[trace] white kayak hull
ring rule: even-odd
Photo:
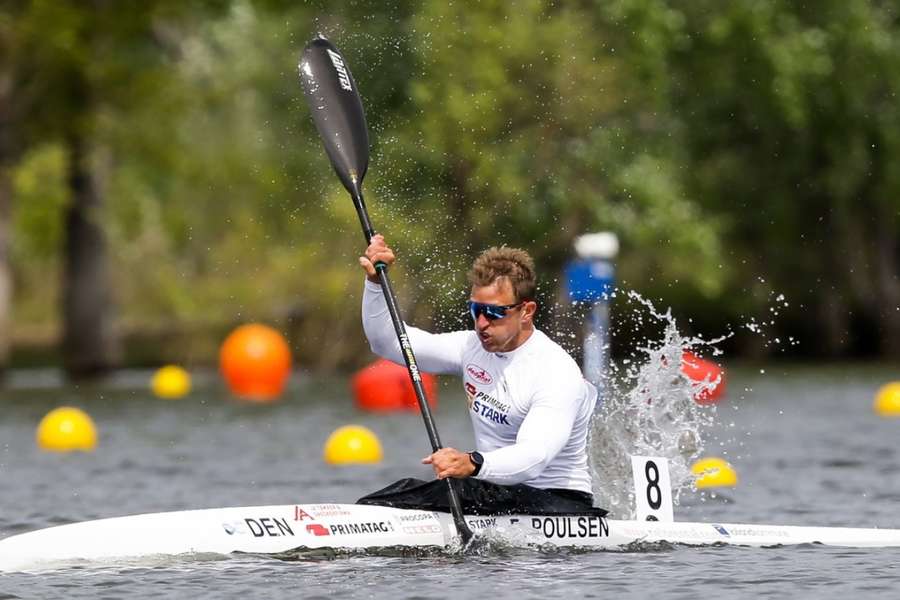
[[[357,550],[395,547],[442,548],[459,543],[451,516],[444,513],[347,504],[313,504],[224,508],[145,514],[97,520],[48,528],[0,540],[0,571],[37,570],[87,562],[144,559],[167,556],[241,553],[278,554],[303,549]],[[713,545],[770,546],[820,543],[826,545],[852,547],[900,547],[900,530],[793,526],[624,521],[584,516],[472,516],[466,518],[475,535],[489,533],[516,546],[553,546],[619,550],[634,544],[663,542],[691,545]]]

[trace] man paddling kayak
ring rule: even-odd
[[[587,435],[597,396],[595,388],[584,379],[575,361],[558,345],[534,327],[536,278],[533,260],[524,250],[505,247],[487,249],[475,260],[468,274],[471,290],[468,306],[475,330],[436,334],[412,327],[406,329],[421,370],[462,376],[477,447],[471,453],[444,447],[421,461],[432,466],[438,480],[450,477],[462,480],[460,493],[464,511],[471,514],[604,512],[592,508],[591,478],[587,461]],[[379,261],[391,266],[396,257],[381,235],[375,235],[360,262],[367,275],[362,304],[363,328],[374,353],[403,365],[403,359],[374,266]],[[445,487],[407,478],[360,500],[361,503],[448,511]]]

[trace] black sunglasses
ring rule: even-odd
[[[469,300],[467,304],[468,309],[473,321],[477,320],[479,315],[483,315],[490,321],[500,319],[506,316],[508,311],[522,305],[526,301],[521,301],[515,304],[503,305],[497,305],[477,302]]]

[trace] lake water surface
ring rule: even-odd
[[[229,506],[355,501],[360,496],[404,476],[429,476],[419,462],[429,447],[419,415],[370,415],[354,410],[346,379],[299,376],[282,402],[268,407],[233,403],[214,379],[181,401],[157,401],[144,389],[144,374],[132,374],[98,387],[44,387],[29,377],[13,377],[13,388],[0,391],[0,537],[58,524],[135,513]],[[803,546],[761,549],[725,547],[655,547],[636,552],[554,552],[498,547],[477,555],[444,555],[414,558],[371,556],[297,562],[243,556],[220,559],[176,560],[161,564],[68,569],[38,574],[0,574],[0,598],[209,598],[232,597],[299,598],[437,598],[487,596],[493,598],[690,598],[807,597],[811,598],[896,597],[900,588],[900,549],[849,549]],[[730,372],[728,396],[718,408],[705,453],[731,459],[741,477],[739,486],[714,499],[687,492],[676,510],[677,520],[900,528],[900,420],[879,419],[870,408],[878,386],[900,376],[900,369],[849,367],[811,368],[769,366],[764,374],[755,369]],[[59,405],[78,405],[93,415],[100,432],[100,445],[94,453],[62,455],[39,452],[34,445],[34,428],[46,412]],[[323,443],[332,430],[347,423],[365,424],[378,434],[386,450],[384,463],[373,467],[330,468],[321,461]],[[469,449],[473,442],[459,382],[447,378],[435,417],[445,445]]]

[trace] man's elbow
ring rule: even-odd
[[[536,445],[527,448],[525,459],[519,463],[520,468],[512,472],[497,474],[497,478],[503,480],[495,482],[510,485],[525,483],[538,477],[544,470],[551,460],[551,458],[544,447]]]
[[[385,340],[373,339],[369,338],[369,346],[372,352],[376,355],[396,362],[398,359],[402,360],[402,356],[396,343],[395,340]]]
[[[524,483],[526,483],[535,479],[542,473],[546,465],[541,464],[515,473],[502,478],[503,479],[502,483],[508,485],[514,485]]]
[[[546,457],[545,453],[542,452],[536,463],[525,471],[522,479],[519,483],[531,480],[541,475],[549,463],[551,461]]]

